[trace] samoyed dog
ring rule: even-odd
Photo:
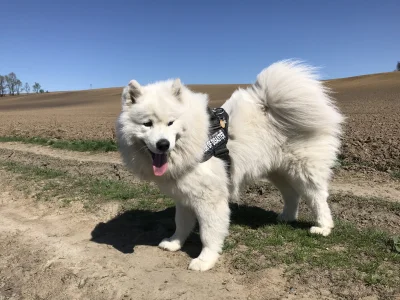
[[[304,199],[313,212],[315,223],[310,229],[310,233],[328,236],[334,226],[328,202],[328,188],[333,166],[340,147],[341,128],[344,118],[335,105],[326,87],[318,80],[315,68],[298,61],[284,60],[272,64],[259,73],[254,84],[246,89],[237,89],[222,107],[229,116],[229,138],[227,144],[230,160],[230,169],[226,168],[226,161],[214,156],[204,161],[204,148],[210,137],[210,121],[207,94],[193,92],[178,79],[162,81],[142,86],[133,79],[122,91],[122,109],[116,123],[117,140],[124,164],[139,179],[156,183],[161,192],[173,198],[176,204],[176,233],[160,242],[159,247],[169,251],[180,250],[198,220],[202,247],[201,254],[190,262],[188,269],[202,271],[210,270],[219,258],[225,238],[228,234],[230,219],[229,201],[237,201],[243,185],[262,179],[269,179],[282,193],[284,206],[278,220],[290,222],[297,219],[300,198]]]

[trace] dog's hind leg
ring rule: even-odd
[[[164,239],[159,245],[160,248],[170,251],[176,251],[181,249],[187,238],[193,229],[196,223],[196,218],[194,213],[192,209],[177,202],[176,205],[175,219],[176,229],[174,234],[169,238]]]
[[[220,255],[225,238],[228,234],[229,228],[229,222],[230,212],[227,199],[222,199],[219,201],[211,205],[204,202],[197,203],[195,210],[199,223],[200,231],[200,235],[203,247],[199,256],[191,261],[188,269],[199,271],[205,271],[211,269],[217,261]]]
[[[329,195],[328,190],[328,184],[327,180],[322,180],[323,176],[317,179],[311,175],[306,177],[298,178],[293,181],[293,186],[300,194],[312,211],[316,222],[316,226],[311,227],[310,232],[314,234],[319,234],[324,236],[328,236],[331,232],[332,228],[334,228],[334,223],[332,218],[331,211],[328,204],[327,199]]]
[[[273,173],[268,176],[269,180],[277,187],[281,194],[284,202],[284,207],[282,213],[278,216],[278,220],[286,222],[297,221],[299,204],[300,197],[298,193],[291,185],[285,177],[277,173]]]

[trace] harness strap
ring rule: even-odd
[[[225,163],[226,169],[229,177],[230,176],[231,158],[229,154],[229,150],[227,147],[228,138],[228,134],[229,116],[223,108],[218,108],[210,109],[208,106],[207,110],[210,120],[209,139],[206,144],[204,149],[204,153],[202,163],[208,160],[213,156],[217,158],[222,159]]]

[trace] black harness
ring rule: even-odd
[[[206,144],[204,149],[204,153],[202,162],[209,160],[213,156],[217,158],[222,159],[225,163],[228,175],[230,175],[231,160],[227,146],[228,138],[228,134],[229,116],[223,108],[213,108],[215,109],[206,108],[209,115],[210,121],[209,138]]]

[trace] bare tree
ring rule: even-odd
[[[27,81],[24,86],[24,89],[27,94],[31,93],[30,92],[30,87]]]
[[[400,60],[397,64],[397,66],[396,70],[400,72]]]
[[[41,85],[39,83],[35,82],[35,83],[32,87],[34,92],[36,93],[40,93],[39,92],[41,88]]]
[[[0,75],[0,95],[1,97],[5,95],[6,87],[6,80],[5,76]]]
[[[13,72],[11,72],[11,73],[5,76],[6,80],[6,85],[9,91],[10,96],[15,94],[17,81],[18,80],[15,73]]]
[[[15,85],[15,90],[17,94],[18,96],[23,89],[23,86],[21,81],[18,79],[17,78]]]

